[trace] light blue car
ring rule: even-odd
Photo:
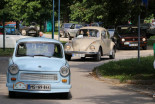
[[[9,93],[9,97],[14,97],[16,96],[16,92],[35,93],[62,93],[62,96],[68,97],[71,88],[70,79],[70,68],[68,63],[65,59],[64,51],[63,46],[59,41],[51,39],[46,38],[42,38],[38,37],[40,38],[27,38],[18,40],[12,57],[10,58],[7,73],[7,81],[6,85],[8,88]]]

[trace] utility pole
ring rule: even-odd
[[[3,12],[3,51],[5,51],[5,14]]]
[[[59,0],[58,5],[58,39],[60,42],[60,0]]]
[[[53,1],[53,16],[52,29],[52,39],[54,39],[54,29],[55,25],[54,20],[54,0]]]

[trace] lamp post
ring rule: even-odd
[[[54,39],[54,0],[53,1],[53,16],[52,29],[52,39]]]
[[[58,5],[58,39],[60,42],[60,0],[59,0]]]

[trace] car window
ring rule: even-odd
[[[100,35],[98,34],[100,34],[98,30],[96,29],[80,29],[77,33],[77,37],[81,36],[82,35],[84,37],[99,37]]]
[[[82,25],[77,24],[75,28],[78,29],[82,27]]]
[[[70,28],[72,24],[66,23],[68,24],[64,24],[64,28]]]
[[[70,28],[70,29],[74,29],[75,28],[75,24],[73,24]]]
[[[17,30],[14,28],[5,28],[6,34],[7,35],[17,35]]]
[[[106,31],[102,31],[102,33],[101,34],[103,39],[106,39],[107,38],[107,34]]]
[[[28,56],[38,56],[49,57],[53,57],[62,58],[62,49],[60,45],[59,44],[51,43],[35,42],[30,43],[32,42],[24,42],[26,43],[21,43],[17,46],[17,50],[16,55],[17,57]]]

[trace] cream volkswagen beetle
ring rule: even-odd
[[[66,58],[67,60],[71,60],[71,57],[73,57],[77,56],[83,58],[81,59],[85,59],[85,57],[94,57],[96,61],[100,61],[101,60],[101,56],[107,55],[108,56],[112,59],[116,58],[115,57],[115,45],[110,36],[108,32],[109,31],[104,28],[100,27],[82,27],[84,28],[80,28],[80,29],[77,33],[76,37],[71,41],[65,44],[65,52]]]

